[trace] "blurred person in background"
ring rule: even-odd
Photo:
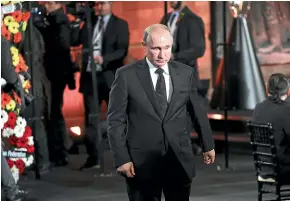
[[[128,53],[129,39],[129,32],[128,23],[124,20],[118,17],[112,13],[112,2],[108,1],[97,1],[94,6],[94,12],[92,15],[92,40],[88,38],[88,31],[86,23],[82,29],[80,35],[80,41],[83,45],[84,50],[88,50],[89,46],[89,42],[91,42],[93,46],[93,52],[94,58],[90,58],[90,51],[84,51],[83,56],[80,83],[80,91],[83,95],[85,112],[85,144],[88,156],[87,160],[81,169],[95,167],[99,167],[99,161],[97,128],[98,128],[97,122],[93,122],[90,115],[99,113],[97,105],[94,101],[93,94],[92,71],[90,62],[94,62],[96,65],[99,106],[104,101],[108,103],[111,86],[114,80],[116,70],[123,65],[123,62]]]
[[[65,121],[62,112],[63,100],[63,96],[66,85],[68,85],[70,89],[75,89],[74,77],[74,66],[70,54],[70,43],[71,31],[69,25],[69,21],[63,9],[61,2],[53,1],[46,1],[41,3],[43,4],[46,12],[43,25],[38,27],[42,34],[45,44],[44,64],[47,76],[51,84],[51,102],[49,130],[48,138],[50,157],[51,161],[57,166],[63,166],[68,164],[67,142],[68,138]]]
[[[192,67],[194,72],[195,78],[197,81],[197,87],[199,78],[198,71],[197,59],[203,56],[205,51],[206,44],[205,43],[205,30],[203,20],[199,16],[194,13],[181,1],[170,1],[169,3],[173,11],[162,17],[161,23],[169,27],[171,33],[174,39],[172,51],[172,60],[177,61]]]
[[[47,138],[48,132],[48,125],[50,106],[50,83],[47,77],[43,63],[45,48],[44,41],[42,35],[39,31],[34,24],[35,20],[35,16],[33,12],[29,20],[33,20],[33,23],[28,22],[28,26],[24,34],[22,45],[20,46],[20,50],[26,61],[30,61],[29,66],[32,66],[28,69],[29,74],[33,76],[33,82],[34,94],[33,94],[35,98],[34,102],[36,105],[36,110],[34,111],[32,105],[25,109],[24,115],[26,119],[33,119],[36,125],[33,128],[32,125],[33,121],[28,121],[29,126],[32,128],[34,139],[37,143],[38,147],[38,152],[40,171],[42,173],[49,171],[50,165],[48,146]],[[29,10],[28,2],[22,2],[22,10]],[[37,5],[38,6],[37,2],[31,2],[34,9]]]

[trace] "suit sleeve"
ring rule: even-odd
[[[189,45],[187,46],[190,48],[182,50],[174,54],[174,59],[179,61],[182,60],[189,60],[196,59],[203,56],[205,51],[206,44],[205,43],[205,36],[204,24],[202,20],[200,19],[198,20],[190,19],[187,27],[189,36],[188,40]]]
[[[115,159],[115,163],[116,167],[120,166],[131,161],[128,151],[126,143],[127,114],[128,95],[125,77],[124,79],[122,75],[119,70],[117,70],[114,82],[113,82],[110,93],[108,111],[108,115],[107,119],[108,123],[108,133],[110,146],[113,153]]]
[[[127,56],[128,52],[129,42],[129,30],[128,23],[125,21],[120,21],[120,23],[118,27],[119,28],[115,30],[119,32],[118,33],[116,45],[117,47],[115,51],[111,53],[103,55],[103,66],[107,66],[108,63],[113,61],[123,59]],[[116,68],[118,67],[120,66],[116,66]]]
[[[198,95],[193,72],[191,76],[190,87],[189,108],[189,112],[193,121],[194,128],[198,134],[198,136],[201,141],[203,152],[207,152],[213,149],[214,149],[214,142],[212,132],[205,108],[204,107],[199,96]]]

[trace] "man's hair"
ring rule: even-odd
[[[169,32],[170,36],[171,35],[170,30],[166,25],[160,24],[153,24],[149,26],[144,30],[143,41],[142,40],[143,45],[146,45],[149,41],[151,34],[151,32],[159,28],[163,29]]]
[[[277,102],[281,101],[280,97],[287,94],[287,93],[289,89],[289,82],[288,78],[284,75],[280,73],[276,73],[271,75],[268,81],[268,91],[271,96],[270,98],[274,101]]]

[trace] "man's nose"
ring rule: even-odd
[[[160,50],[158,57],[160,58],[164,58],[164,54],[165,55],[163,50]]]

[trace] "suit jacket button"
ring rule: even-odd
[[[158,144],[162,144],[162,141],[158,141]]]

